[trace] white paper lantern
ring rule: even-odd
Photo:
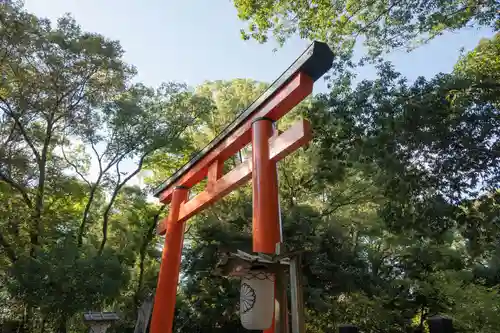
[[[260,271],[252,271],[247,275],[241,278],[240,298],[240,317],[242,325],[245,329],[254,330],[262,330],[271,328],[274,311],[275,298],[274,293],[275,291],[274,286],[275,278],[273,274]]]

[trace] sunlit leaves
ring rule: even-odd
[[[385,51],[400,47],[412,48],[447,31],[453,31],[470,25],[495,27],[498,7],[496,1],[471,1],[467,2],[455,1],[399,1],[359,0],[274,1],[264,0],[251,1],[245,0],[233,0],[241,20],[248,22],[248,28],[241,32],[244,39],[254,39],[262,43],[267,42],[271,36],[281,45],[292,36],[297,35],[304,39],[325,41],[334,48],[337,55],[350,55],[355,44],[362,41],[368,48],[369,56],[374,57]]]

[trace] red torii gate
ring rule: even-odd
[[[164,204],[170,203],[169,216],[158,224],[157,232],[161,235],[166,234],[156,292],[150,333],[171,333],[172,331],[185,223],[188,219],[252,178],[253,190],[253,251],[270,254],[275,253],[276,245],[281,241],[280,236],[278,185],[276,162],[280,160],[308,142],[311,138],[311,131],[309,121],[301,120],[279,135],[273,133],[273,123],[281,118],[312,92],[314,82],[330,69],[333,61],[333,53],[325,43],[313,42],[303,54],[254,102],[241,114],[220,134],[192,159],[155,190],[154,194]],[[252,144],[252,160],[246,160],[224,175],[222,171],[224,162],[250,143]],[[188,200],[189,189],[206,178],[207,182],[205,190]],[[274,333],[274,327],[270,327],[265,333]]]

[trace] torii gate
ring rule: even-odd
[[[330,69],[333,61],[333,53],[325,43],[313,42],[303,54],[254,102],[242,113],[221,133],[184,166],[155,190],[154,194],[164,204],[170,203],[169,216],[158,224],[157,232],[161,235],[166,234],[155,298],[151,327],[151,333],[171,333],[172,331],[185,223],[188,219],[252,178],[253,196],[253,252],[275,254],[276,244],[281,242],[280,233],[277,168],[276,163],[312,139],[309,121],[300,120],[281,134],[273,133],[273,123],[281,118],[312,92],[314,82]],[[225,161],[250,143],[252,144],[252,160],[246,160],[224,175],[223,166]],[[189,189],[207,177],[206,189],[192,198],[188,198]],[[265,333],[274,333],[274,327],[270,327]]]

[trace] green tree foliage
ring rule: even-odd
[[[212,106],[210,99],[195,95],[182,83],[166,83],[155,89],[131,82],[137,71],[122,60],[123,51],[118,43],[98,34],[84,32],[70,16],[64,16],[55,24],[26,13],[17,2],[1,2],[0,7],[0,66],[2,77],[0,84],[0,195],[2,203],[0,210],[0,233],[2,292],[9,292],[8,303],[12,308],[10,319],[21,319],[25,330],[47,330],[65,332],[75,316],[85,310],[113,308],[135,317],[135,308],[154,286],[158,257],[157,243],[154,239],[154,228],[162,208],[148,202],[145,193],[129,186],[130,181],[139,174],[148,158],[158,151],[175,154],[183,147],[182,132],[195,125]]]
[[[335,49],[337,55],[351,57],[355,43],[362,41],[368,48],[369,57],[377,56],[386,51],[401,47],[412,48],[421,43],[427,41],[448,31],[454,31],[474,25],[499,29],[498,4],[495,0],[474,1],[400,0],[389,1],[373,0],[328,0],[300,1],[282,0],[278,1],[258,0],[233,0],[240,20],[248,21],[248,28],[241,31],[244,39],[253,39],[263,43],[273,36],[282,45],[291,35],[298,35],[304,39],[325,41]]]
[[[426,329],[425,320],[436,313],[452,316],[461,332],[490,332],[499,323],[494,312],[500,304],[496,291],[498,284],[498,180],[499,161],[498,148],[498,89],[492,89],[498,72],[481,69],[496,62],[496,36],[461,58],[454,72],[409,83],[388,64],[380,64],[378,80],[364,81],[354,88],[339,81],[329,94],[306,101],[279,125],[283,128],[300,114],[312,120],[315,136],[312,144],[280,163],[280,191],[285,242],[289,248],[306,250],[304,264],[308,332],[333,332],[338,324],[349,322],[357,324],[366,332],[405,332],[417,328]],[[244,186],[201,215],[191,220],[184,257],[183,282],[178,301],[177,331],[216,331],[227,327],[228,331],[240,331],[236,308],[238,283],[210,275],[219,251],[238,248],[249,251],[250,243],[251,192]],[[231,92],[231,100],[235,107],[239,103]],[[200,136],[216,133],[199,131]]]
[[[459,332],[494,333],[500,324],[498,317],[500,274],[498,217],[500,213],[499,82],[500,39],[498,35],[462,56],[451,73],[409,82],[388,63],[379,62],[377,79],[352,86],[345,80],[334,81],[330,93],[308,98],[277,124],[279,129],[285,129],[299,116],[308,118],[314,127],[314,141],[279,164],[280,196],[284,240],[288,249],[305,249],[304,264],[307,332],[334,332],[339,323],[355,323],[365,332],[403,333],[418,328],[426,330],[425,319],[438,313],[453,317]],[[166,178],[208,142],[265,89],[267,84],[245,79],[207,82],[193,89],[172,81],[154,89],[133,81],[136,69],[123,61],[120,43],[83,31],[69,15],[52,24],[25,12],[17,2],[0,3],[0,203],[0,325],[5,329],[45,333],[83,331],[81,312],[89,310],[116,310],[122,318],[115,331],[132,332],[139,304],[155,291],[162,239],[155,236],[156,226],[169,209],[151,202],[147,190]],[[332,7],[332,2],[236,2],[243,18],[255,23],[253,37],[261,39],[271,30],[281,39],[297,29],[308,38],[323,38],[349,54],[357,34],[365,36],[373,54],[411,42],[423,34],[429,37],[470,24],[491,25],[495,21],[494,3],[397,2],[388,7],[381,3],[341,2]],[[251,186],[243,186],[188,222],[175,324],[176,332],[245,332],[238,319],[238,281],[212,275],[220,251],[251,250]],[[249,146],[225,163],[227,171],[249,156]],[[131,185],[140,176],[145,180],[146,188]]]

